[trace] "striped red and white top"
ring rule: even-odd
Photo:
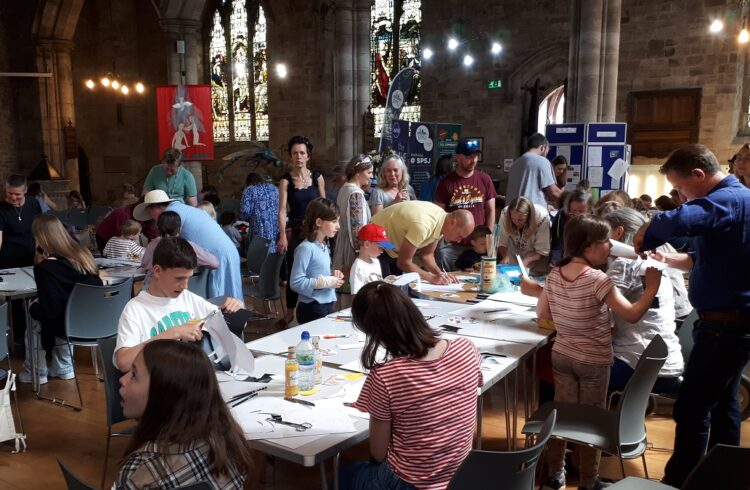
[[[611,365],[613,361],[612,337],[613,319],[604,300],[614,286],[613,281],[603,272],[596,269],[588,268],[573,279],[566,278],[558,267],[554,267],[547,278],[545,288],[557,334],[552,350],[583,364],[594,365]]]
[[[378,420],[391,421],[391,440],[388,448],[387,462],[395,474],[418,489],[444,489],[471,449],[475,424],[478,388],[482,385],[479,355],[475,346],[467,339],[448,340],[448,348],[440,358],[428,361],[397,357],[375,368],[369,373],[355,406]]]

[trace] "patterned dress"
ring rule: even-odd
[[[279,233],[278,217],[279,199],[278,189],[273,184],[264,183],[248,186],[243,193],[240,205],[240,219],[249,222],[248,239],[257,236],[270,240],[269,253],[276,253],[276,243]]]

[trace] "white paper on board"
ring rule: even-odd
[[[568,171],[567,175],[568,183],[574,185],[579,183],[581,178],[581,165],[568,165]]]
[[[594,167],[600,167],[602,164],[602,146],[589,146],[587,150],[587,164],[589,168]]]
[[[602,138],[612,138],[617,136],[617,133],[614,131],[597,131],[595,136]]]
[[[588,179],[590,183],[591,187],[601,187],[603,183],[603,167],[599,166],[600,167],[589,167],[588,172]]]
[[[513,159],[504,159],[503,164],[503,168],[504,172],[510,172],[512,165],[514,161]]]
[[[567,161],[570,162],[571,160],[571,147],[567,145],[561,145],[557,147],[556,152],[556,156],[564,156]]]
[[[557,127],[556,129],[556,133],[559,134],[572,134],[576,133],[576,128],[574,127]]]
[[[607,173],[613,179],[619,180],[628,171],[629,165],[623,159],[619,158],[614,161]]]
[[[614,189],[619,189],[620,187],[620,179],[616,179],[612,178],[611,181],[611,187]]]

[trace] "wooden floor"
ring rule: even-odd
[[[42,489],[49,490],[66,488],[55,459],[62,460],[83,479],[98,487],[102,469],[106,437],[104,385],[95,379],[88,349],[79,348],[75,354],[85,406],[80,412],[36,399],[29,385],[18,385],[24,426],[27,434],[28,450],[21,454],[10,454],[10,446],[0,444],[0,489]],[[670,407],[660,406],[657,414],[649,416],[647,420],[649,439],[655,448],[646,451],[650,477],[660,479],[672,446],[674,425],[669,415]],[[261,470],[263,474],[261,488],[291,489],[320,487],[320,473],[318,468],[305,468],[277,459]],[[483,448],[504,450],[506,445],[502,390],[494,388],[485,395],[485,413],[483,427]],[[110,458],[107,465],[107,480],[104,488],[110,488],[126,443],[124,438],[113,438]],[[51,380],[43,389],[59,398],[73,400],[75,396],[74,381]],[[619,465],[614,457],[602,457],[601,475],[608,478],[620,478]],[[368,458],[367,444],[363,443],[342,454],[342,461]],[[640,459],[625,462],[628,475],[644,476]],[[17,348],[13,360],[14,370],[18,370],[21,364],[22,349]],[[750,429],[743,423],[742,445],[750,445]],[[577,481],[570,479],[567,488],[576,488]]]

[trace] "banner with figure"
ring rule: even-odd
[[[156,87],[159,146],[159,160],[166,149],[171,147],[182,151],[184,161],[213,160],[213,126],[211,116],[211,98],[210,85],[168,85]]]
[[[416,70],[411,67],[406,67],[399,71],[392,81],[388,93],[385,109],[384,118],[379,148],[379,152],[383,152],[386,147],[393,147],[392,140],[392,124],[399,119],[402,109],[412,91]]]

